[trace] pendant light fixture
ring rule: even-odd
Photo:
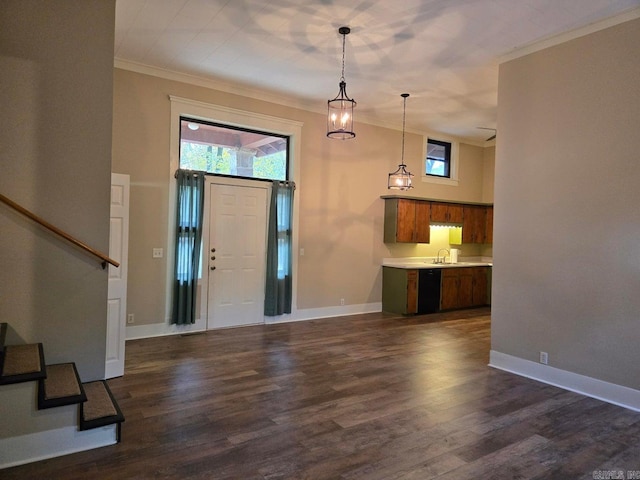
[[[404,162],[405,127],[406,107],[406,99],[410,96],[408,93],[404,93],[400,95],[403,97],[403,118],[402,141],[402,148],[401,163],[396,171],[388,174],[388,189],[405,190],[413,188],[411,178],[414,175],[407,171]]]
[[[349,98],[346,92],[346,84],[344,76],[345,50],[345,36],[351,32],[349,27],[344,26],[339,28],[338,32],[343,36],[342,47],[342,73],[339,85],[339,94],[333,99],[328,101],[327,132],[327,137],[331,138],[344,139],[354,138],[356,135],[353,130],[353,110],[356,105],[355,100]]]

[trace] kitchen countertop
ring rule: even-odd
[[[383,259],[382,266],[395,268],[408,269],[421,269],[444,268],[478,267],[485,266],[492,267],[492,258],[482,257],[461,258],[457,263],[433,263],[433,257],[421,258],[412,258],[387,258]]]

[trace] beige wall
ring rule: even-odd
[[[494,197],[495,160],[495,153],[496,149],[495,146],[490,146],[483,149],[483,160],[484,166],[483,171],[482,194],[482,201],[488,203],[493,203]]]
[[[492,341],[492,350],[535,362],[539,351],[549,352],[549,364],[560,369],[635,389],[640,388],[640,366],[638,316],[640,309],[640,182],[638,126],[640,122],[640,20],[633,20],[503,64],[499,73],[498,124],[499,136],[496,158]]]
[[[68,232],[94,248],[107,252],[109,241],[109,214],[115,1],[72,0],[51,2],[23,0],[3,0],[0,4],[0,76],[2,112],[2,127],[0,131],[0,192],[51,223]],[[9,323],[8,343],[43,342],[46,363],[75,362],[83,381],[104,378],[106,341],[107,271],[102,269],[99,261],[0,204],[0,321]],[[33,414],[33,404],[17,401],[11,392],[26,392],[18,385],[0,387],[0,401],[4,415],[12,416],[11,427],[0,420],[0,438],[7,438],[39,429],[48,430],[58,425],[47,425],[49,414]]]
[[[115,2],[74,0],[59,2],[9,0],[0,3],[0,75],[2,79],[2,106],[3,126],[0,130],[1,161],[0,192],[96,249],[108,252],[113,80],[113,54]],[[0,248],[2,263],[0,270],[0,320],[9,322],[16,340],[45,343],[46,362],[76,361],[83,379],[103,378],[106,342],[107,271],[103,271],[98,261],[14,213],[5,206],[0,206]]]
[[[409,255],[412,248],[397,248],[383,244],[383,201],[379,196],[390,194],[386,187],[387,175],[398,167],[402,132],[359,123],[356,128],[357,138],[351,142],[326,139],[326,121],[324,115],[116,68],[115,73],[114,107],[113,172],[131,174],[131,206],[128,311],[135,314],[136,326],[165,322],[167,259],[151,259],[152,247],[167,247],[169,183],[173,178],[169,168],[170,107],[169,94],[217,105],[303,122],[299,184],[296,193],[300,203],[299,246],[305,250],[305,256],[298,256],[297,307],[303,309],[339,306],[342,297],[347,305],[371,304],[381,301],[381,258]],[[460,186],[454,187],[421,182],[418,175],[410,195],[453,200],[483,201],[484,148],[462,144],[460,155]],[[410,171],[419,174],[422,168],[423,136],[407,133],[405,159]]]

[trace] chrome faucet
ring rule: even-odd
[[[435,264],[441,264],[445,263],[446,256],[450,254],[449,250],[445,248],[438,250],[437,258],[434,261]],[[443,250],[447,253],[440,259],[440,252],[444,251]]]

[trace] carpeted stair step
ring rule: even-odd
[[[0,385],[24,382],[36,380],[46,377],[46,372],[44,360],[44,354],[42,342],[36,344],[14,345],[4,346],[0,360]]]
[[[117,441],[120,441],[121,432],[120,425],[125,419],[120,409],[107,384],[105,380],[84,383],[83,386],[88,400],[80,405],[80,430],[86,430],[114,424],[117,424]]]
[[[87,398],[74,363],[61,363],[63,364],[46,365],[46,378],[39,380],[38,393],[38,409],[44,409],[81,403],[87,400]]]

